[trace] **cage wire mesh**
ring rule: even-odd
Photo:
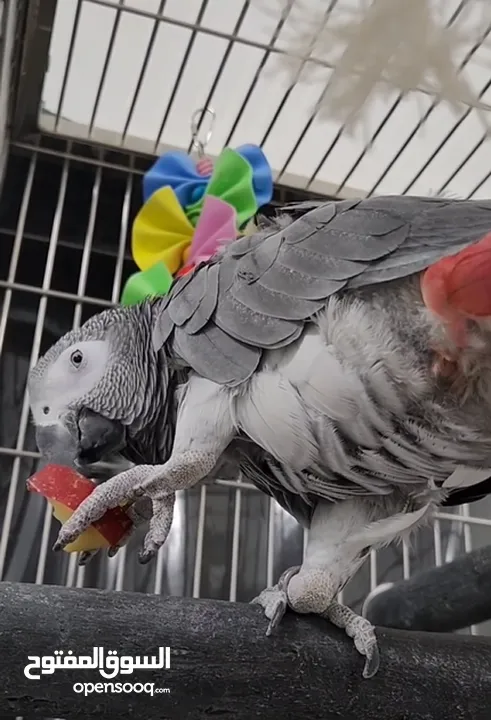
[[[86,568],[77,566],[76,557],[50,552],[58,530],[43,499],[25,492],[24,480],[36,470],[38,459],[25,391],[27,368],[62,334],[104,308],[117,303],[126,278],[135,270],[128,246],[132,220],[141,204],[141,179],[155,155],[171,147],[190,150],[189,120],[197,107],[214,106],[217,123],[206,152],[215,157],[225,145],[254,142],[262,146],[275,172],[277,203],[304,198],[309,191],[325,196],[382,193],[452,191],[460,196],[479,197],[490,191],[489,140],[471,107],[456,114],[424,92],[420,97],[393,92],[392,101],[374,99],[368,119],[373,128],[367,145],[365,131],[347,132],[343,125],[319,116],[317,101],[331,68],[318,83],[292,84],[268,71],[284,50],[291,2],[275,13],[264,14],[257,3],[216,0],[141,0],[123,3],[106,0],[65,0],[51,4],[49,63],[35,117],[37,126],[16,132],[15,116],[10,140],[0,123],[0,141],[8,159],[0,201],[0,369],[2,422],[0,426],[1,507],[0,578],[6,580],[248,601],[277,579],[282,570],[301,561],[305,539],[303,530],[277,504],[246,483],[222,480],[178,495],[172,531],[155,562],[142,567],[135,558],[142,538],[139,532],[114,558],[96,557]],[[442,563],[490,541],[491,502],[487,499],[437,516],[433,526],[417,533],[411,547],[404,544],[374,552],[344,591],[344,601],[359,611],[368,593],[379,586]],[[2,99],[13,67],[12,41],[20,26],[13,21],[22,3],[4,3],[2,18]],[[471,82],[477,87],[484,74],[476,57],[483,49],[477,42],[459,58],[460,65],[470,67]],[[454,22],[467,3],[447,3],[447,22]],[[488,74],[478,95],[485,100],[490,83]],[[488,624],[468,631],[490,634]],[[338,4],[333,0],[323,6],[330,12]],[[1,100],[0,121],[7,113]],[[29,30],[29,16],[21,31]]]

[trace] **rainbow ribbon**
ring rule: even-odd
[[[260,207],[270,202],[273,192],[272,171],[261,149],[257,146],[248,144],[233,150],[229,148],[224,149],[213,165],[197,164],[183,151],[168,152],[159,158],[145,175],[143,181],[144,202],[133,223],[131,245],[133,258],[139,270],[126,281],[121,300],[122,305],[133,305],[150,296],[160,296],[168,292],[175,278],[192,270],[198,263],[210,259],[221,247],[247,231],[247,226]]]

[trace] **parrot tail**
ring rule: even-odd
[[[491,233],[473,245],[450,257],[445,258],[431,266],[423,275],[421,282],[421,287],[424,301],[428,308],[444,319],[452,321],[458,317],[478,320],[482,318],[491,317]]]
[[[433,376],[444,378],[450,382],[455,392],[461,385],[463,398],[474,392],[488,392],[487,382],[478,391],[474,385],[489,376],[483,372],[483,363],[488,366],[491,356],[491,232],[477,242],[452,256],[446,257],[429,267],[420,277],[421,294],[425,305],[439,321],[440,328],[444,331],[444,340],[436,342],[433,348],[435,355],[431,370]]]

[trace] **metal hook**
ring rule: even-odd
[[[205,149],[212,136],[217,113],[211,108],[207,107],[198,109],[193,113],[191,121],[192,147],[196,148],[200,158],[204,158]],[[198,138],[202,123],[206,114],[211,115],[210,125],[203,141]]]

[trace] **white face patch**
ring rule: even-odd
[[[53,364],[48,369],[41,383],[38,379],[31,389],[31,407],[34,421],[36,425],[43,426],[56,424],[69,405],[93,389],[101,379],[107,369],[107,365],[109,358],[109,343],[103,340],[77,342],[63,351]]]

